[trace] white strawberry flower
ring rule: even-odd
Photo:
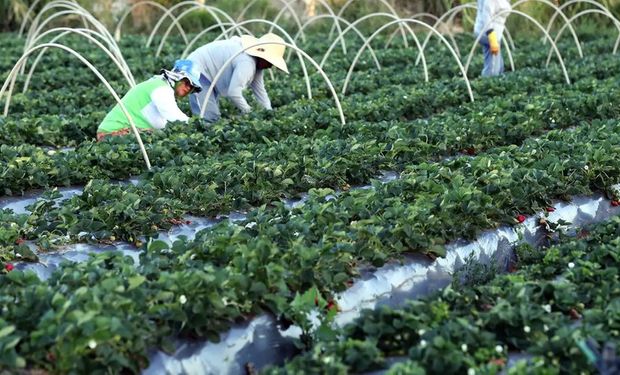
[[[461,345],[461,349],[463,352],[467,352],[468,348],[467,344],[463,344]]]
[[[531,328],[529,326],[525,326],[524,325],[523,330],[525,333],[529,333],[531,332]]]
[[[421,348],[425,348],[427,345],[427,344],[426,340],[421,340],[420,342],[420,346]]]
[[[542,307],[547,313],[551,313],[551,311],[552,309],[550,304],[545,304],[547,305],[543,305]]]
[[[498,353],[502,353],[503,351],[503,346],[499,345],[498,344],[495,348],[495,351]]]
[[[185,304],[187,301],[187,299],[185,295],[181,295],[179,298],[179,302],[182,304]]]
[[[97,346],[97,344],[95,340],[94,339],[90,339],[88,342],[88,347],[91,349],[95,349]]]
[[[571,269],[572,269],[576,266],[575,265],[573,262],[569,262],[568,264],[568,268]]]
[[[476,374],[476,370],[472,368],[469,368],[467,372],[467,375],[474,375]]]

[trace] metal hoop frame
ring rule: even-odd
[[[97,32],[89,29],[76,29],[66,28],[57,28],[49,30],[39,35],[38,38],[41,38],[49,34],[56,32],[61,32],[47,43],[56,43],[58,39],[70,34],[77,34],[86,38],[97,45],[114,63],[119,69],[128,83],[130,87],[134,87],[136,84],[135,80],[125,61],[119,61],[113,54],[113,53],[104,46],[95,38],[90,35],[91,33],[100,36]],[[24,93],[27,91],[32,75],[44,53],[49,49],[47,47],[39,52],[28,73],[22,92]],[[14,85],[14,81],[13,79],[12,85]],[[27,63],[24,60],[24,65]]]
[[[619,34],[617,38],[613,49],[612,54],[616,54],[620,40],[620,22],[608,13],[598,9],[587,9],[580,12],[573,16],[569,20],[569,24],[570,24],[580,17],[590,14],[600,14],[606,17],[612,21],[616,27]],[[554,42],[557,44],[568,24],[564,24],[558,32],[555,37]],[[550,62],[552,54],[552,50],[550,50],[546,61],[546,66],[548,66]]]
[[[563,19],[565,23],[569,28],[575,42],[580,58],[583,58],[583,54],[580,42],[574,29],[569,21],[567,16],[560,10],[561,9],[549,0],[517,0],[512,6],[513,9],[523,4],[531,2],[536,2],[544,4],[556,10],[556,14],[555,12],[554,15],[559,13],[559,14]],[[544,32],[547,32],[546,28]]]
[[[506,14],[516,14],[521,16],[527,19],[533,23],[543,32],[545,36],[551,43],[551,47],[555,52],[557,56],[561,66],[564,76],[568,85],[571,83],[562,57],[555,43],[551,37],[546,31],[544,27],[537,21],[534,18],[523,12],[512,9],[514,10],[510,10],[502,11],[498,13],[488,21],[484,28],[487,28],[493,22],[494,18],[502,16]],[[472,47],[465,66],[467,72],[471,61],[476,47],[480,40],[483,35],[478,35]]]
[[[330,19],[335,17],[331,15],[319,15],[309,19],[302,25],[302,29],[297,33],[293,39],[296,42],[299,35],[303,30],[312,23],[322,19],[330,18]],[[369,47],[369,52],[370,52],[377,68],[381,70],[381,66],[379,62],[373,49]],[[364,43],[366,41],[366,37],[362,34],[360,30],[354,26],[352,26],[352,30],[361,38]],[[348,27],[352,25],[350,22],[342,18],[338,18],[339,21],[344,23]],[[290,57],[290,50],[287,57],[287,62]],[[343,42],[346,39],[342,38]]]
[[[302,25],[301,21],[299,17],[291,5],[292,1],[293,2],[297,0],[291,0],[287,1],[283,0],[277,0],[286,7],[281,11],[288,10],[294,19],[299,29],[301,29]],[[245,14],[258,0],[252,0],[245,6],[237,17],[235,22],[239,22],[244,18]],[[304,33],[302,36],[302,41],[304,42],[306,41]],[[273,23],[276,23],[275,19]]]
[[[179,20],[187,15],[192,12],[198,10],[213,9],[217,9],[209,6],[201,5],[203,6],[193,6],[183,11],[176,19]],[[172,30],[174,24],[170,24],[160,42],[160,43],[156,52],[156,57],[160,57],[159,56],[167,38]],[[223,29],[222,27],[224,23],[218,20],[218,22],[216,25]],[[228,23],[233,24],[235,23],[232,19]],[[214,17],[213,13],[211,13]],[[187,43],[187,41],[184,42]]]
[[[385,24],[373,33],[359,51],[352,63],[347,74],[347,76],[343,85],[342,95],[345,95],[347,86],[351,78],[353,70],[362,53],[369,43],[385,29],[397,23],[411,23],[419,25],[428,29],[433,33],[434,33],[442,40],[453,56],[457,63],[465,81],[470,99],[473,103],[474,98],[470,83],[466,72],[456,53],[447,40],[435,29],[431,26],[421,21],[410,19],[398,19]],[[421,49],[421,47],[418,43],[418,48]]]
[[[234,23],[234,21],[229,15],[218,8],[205,5],[199,2],[191,0],[192,1],[184,1],[174,5],[168,9],[156,24],[153,29],[146,43],[145,48],[150,46],[155,35],[161,25],[166,18],[172,15],[174,11],[182,7],[190,5],[192,6],[204,8],[213,16],[217,24],[221,24],[221,21],[215,12],[219,12],[221,14],[226,18],[228,22]]]
[[[135,9],[140,6],[149,5],[153,7],[157,8],[161,10],[165,13],[168,8],[154,1],[146,0],[135,3],[125,11],[119,20],[115,29],[114,37],[117,42],[121,40],[121,29],[124,22],[128,15]],[[176,26],[185,42],[187,44],[188,41],[187,36],[184,30],[178,21],[177,18],[172,15],[170,15],[172,22]]]
[[[109,83],[96,67],[80,54],[74,50],[61,44],[51,43],[44,43],[31,48],[23,54],[11,70],[0,91],[0,98],[4,94],[12,78],[17,75],[21,65],[25,62],[26,58],[31,54],[40,49],[49,48],[58,48],[67,52],[75,56],[95,74],[105,86],[114,98],[127,118],[134,134],[136,138],[146,165],[148,170],[150,170],[151,166],[149,158],[139,133],[131,116],[122,102],[121,99],[114,90]],[[9,86],[4,112],[4,116],[7,116],[10,104],[10,100],[12,95],[12,88]]]
[[[343,40],[345,34],[358,24],[368,19],[379,17],[385,17],[389,18],[393,20],[401,20],[390,13],[373,13],[361,17],[352,23],[343,31],[339,35],[330,46],[323,57],[320,63],[320,66],[323,67],[329,56],[335,47],[339,40]],[[417,41],[417,37],[413,31],[406,22],[404,26],[412,37]],[[403,44],[407,45],[406,43]]]
[[[212,25],[208,27],[200,32],[189,42],[181,55],[185,58],[189,53],[189,52],[193,46],[198,40],[201,37],[217,28],[221,25],[230,27],[237,25],[236,23],[232,24],[225,21],[224,23],[216,25]],[[246,28],[240,25],[239,29],[248,34],[253,35],[253,33]]]
[[[387,0],[379,0],[379,2],[385,6],[391,14],[392,13],[396,18],[400,19],[400,16],[390,4]],[[341,7],[339,11],[336,15],[339,17],[344,18],[343,14],[346,10],[355,0],[347,0],[347,2]],[[399,29],[404,40],[405,47],[408,48],[408,43],[406,37],[405,31],[401,24],[399,25]],[[329,38],[331,39],[333,35],[334,26],[330,29]]]

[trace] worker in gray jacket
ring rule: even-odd
[[[227,97],[243,113],[247,113],[252,110],[243,95],[243,90],[249,86],[260,106],[271,111],[271,102],[265,89],[263,77],[263,70],[275,66],[288,74],[287,66],[284,58],[285,46],[280,44],[265,44],[249,48],[259,43],[271,42],[282,43],[283,39],[274,34],[270,33],[258,39],[249,35],[244,35],[240,37],[233,37],[227,40],[211,42],[193,51],[187,58],[197,66],[200,72],[200,83],[203,90],[190,96],[190,106],[193,113],[200,114],[209,87],[214,84],[214,90],[207,103],[204,117],[206,121],[211,122],[217,121],[220,117],[218,102],[220,97]],[[225,69],[217,81],[213,83],[214,78],[227,61],[237,55]],[[245,49],[244,53],[237,54]]]
[[[512,9],[509,0],[477,0],[477,14],[474,28],[474,32],[477,36],[480,35],[479,41],[482,47],[484,55],[484,67],[482,73],[482,77],[496,76],[504,72],[504,62],[500,50],[505,23],[511,9]]]

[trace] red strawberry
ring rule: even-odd
[[[493,307],[493,305],[485,303],[481,307],[483,310],[488,311],[492,309]]]
[[[326,308],[328,311],[334,309],[338,310],[338,307],[335,301],[331,300],[327,302]]]
[[[493,364],[499,366],[505,366],[506,362],[507,361],[503,358],[496,358],[498,359],[493,359],[488,362],[491,364]]]
[[[314,300],[315,306],[318,306],[319,305],[319,301],[318,296],[315,296]]]
[[[584,229],[583,229],[577,234],[577,238],[580,239],[585,238],[589,236],[590,232]]]
[[[548,212],[554,212],[555,210],[555,208],[553,207],[547,207],[546,210]]]
[[[517,216],[516,219],[519,223],[523,223],[526,219],[526,216],[521,214]]]
[[[19,238],[14,242],[18,245],[20,245],[24,243],[26,241],[22,238]]]
[[[5,266],[5,270],[9,272],[13,270],[14,269],[14,265],[10,263],[6,263]]]
[[[508,271],[509,273],[513,273],[517,271],[518,269],[516,264],[512,262],[511,262],[508,267]]]
[[[187,219],[185,223],[188,225],[192,224],[192,221],[188,220]]]
[[[571,319],[576,320],[581,319],[582,316],[581,315],[576,309],[572,308],[569,310],[569,314],[571,318]]]
[[[612,206],[615,207],[620,206],[620,200],[612,200],[611,203]]]

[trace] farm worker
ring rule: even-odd
[[[177,60],[171,71],[162,69],[161,74],[154,76],[130,89],[121,101],[130,115],[136,127],[141,131],[147,131],[164,128],[168,122],[177,121],[188,122],[188,117],[178,108],[175,97],[183,98],[192,92],[202,91],[199,80],[200,74],[193,63],[188,60]],[[117,103],[102,121],[97,130],[97,140],[100,141],[107,136],[125,135],[131,133],[131,126],[125,114]]]
[[[480,37],[479,41],[482,47],[484,55],[484,67],[482,73],[482,77],[495,76],[500,75],[504,70],[504,62],[500,51],[502,40],[502,36],[505,26],[505,22],[511,8],[509,0],[477,0],[477,14],[474,29],[474,33]]]
[[[214,41],[196,49],[186,58],[198,66],[200,73],[200,83],[204,91],[190,95],[190,104],[192,112],[199,115],[201,111],[209,87],[214,84],[214,89],[206,105],[204,119],[209,122],[215,122],[221,117],[218,102],[220,96],[229,98],[241,113],[247,113],[252,110],[241,92],[249,86],[260,106],[271,111],[271,102],[264,86],[263,71],[274,66],[288,74],[288,70],[284,58],[285,46],[281,44],[267,44],[251,47],[259,43],[271,42],[282,43],[282,38],[270,32],[258,39],[249,35],[236,36],[224,41]],[[223,73],[216,82],[212,83],[218,72],[224,67],[225,63],[236,55],[231,63],[224,69]]]

